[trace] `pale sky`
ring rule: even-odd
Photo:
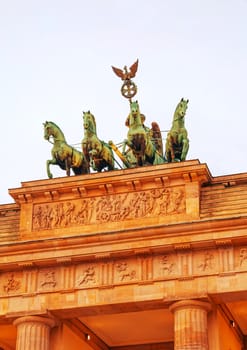
[[[1,174],[0,203],[12,203],[8,189],[20,187],[22,182],[47,178],[45,161],[51,158],[50,152],[52,145],[43,139],[43,123],[47,120],[55,122],[63,131],[69,144],[80,144],[83,137],[82,112],[89,110],[96,116],[98,137],[107,142],[112,139],[117,144],[125,139],[128,131],[124,123],[129,111],[128,101],[120,93],[122,82],[112,71],[111,65],[121,68],[131,65],[138,57],[139,67],[134,81],[139,88],[135,98],[139,101],[141,112],[146,115],[146,125],[150,126],[152,121],[157,121],[162,131],[170,128],[175,108],[181,97],[190,99],[185,122],[191,145],[186,159],[196,159],[207,164],[213,176],[247,172],[247,114],[246,110],[247,94],[247,0],[120,0],[41,0],[0,0],[0,90],[1,94],[0,111],[1,116],[0,143]],[[54,177],[66,175],[56,166],[51,166]]]

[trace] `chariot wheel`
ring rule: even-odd
[[[123,84],[121,88],[121,92],[124,97],[129,99],[135,96],[137,92],[137,86],[131,81],[129,80],[127,81]]]

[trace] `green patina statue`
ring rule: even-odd
[[[184,118],[186,113],[187,107],[189,100],[185,100],[182,98],[178,104],[175,110],[171,129],[170,130],[167,135],[165,150],[165,155],[168,162],[183,161],[185,160],[188,152],[189,146],[189,140],[187,135],[187,131],[184,125]]]
[[[79,151],[67,144],[63,133],[54,122],[44,122],[44,138],[49,141],[50,137],[53,137],[54,143],[51,153],[53,158],[47,161],[47,173],[49,178],[53,178],[50,169],[50,165],[53,164],[59,165],[70,176],[70,168],[76,175],[89,173],[91,169],[98,172],[105,170],[115,170],[115,161],[120,167],[131,168],[140,166],[162,164],[162,163],[184,161],[187,155],[189,147],[189,141],[186,129],[184,125],[185,116],[189,100],[181,99],[176,108],[174,114],[171,128],[167,135],[165,147],[165,155],[163,155],[163,144],[161,132],[159,126],[156,122],[152,122],[151,129],[144,125],[145,117],[140,111],[138,101],[131,101],[137,92],[137,87],[131,79],[135,77],[138,67],[138,60],[128,68],[125,66],[123,70],[112,66],[114,72],[123,82],[121,90],[122,96],[128,99],[130,107],[130,112],[126,120],[125,124],[128,128],[127,139],[119,144],[120,149],[110,140],[108,144],[98,138],[96,130],[96,122],[92,113],[88,112],[83,112],[83,120],[84,136],[81,144],[82,152]],[[114,157],[113,150],[123,163],[120,165]]]
[[[83,117],[84,137],[82,141],[82,151],[90,165],[94,171],[101,172],[105,167],[108,170],[114,170],[114,161],[113,152],[110,146],[105,142],[100,140],[97,135],[96,130],[96,124],[95,117],[89,112],[83,112]]]
[[[70,171],[71,167],[75,175],[89,173],[89,168],[88,163],[82,152],[79,151],[67,144],[63,133],[59,127],[54,123],[50,121],[43,122],[44,129],[44,138],[49,141],[51,136],[54,140],[53,147],[51,151],[52,159],[46,161],[47,174],[49,178],[54,177],[50,171],[50,165],[58,165],[61,169],[66,170],[66,175],[70,177]]]
[[[127,118],[125,123],[129,128],[127,136],[127,140],[124,141],[124,145],[123,152],[129,159],[130,163],[135,166],[139,166],[151,164],[160,164],[164,163],[162,142],[161,139],[161,133],[157,123],[152,123],[152,129],[150,129],[144,125],[145,117],[140,111],[139,105],[137,101],[130,102],[130,113]],[[131,156],[130,158],[125,150],[128,145]]]

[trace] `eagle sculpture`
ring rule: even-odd
[[[119,77],[124,81],[132,80],[130,79],[134,77],[137,71],[138,65],[138,58],[137,60],[134,64],[129,67],[129,69],[128,71],[127,66],[124,66],[123,70],[112,66],[112,68],[116,75]]]

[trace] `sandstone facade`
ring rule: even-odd
[[[19,188],[8,191],[16,203],[0,206],[0,348],[7,350],[115,349],[178,350],[247,350],[247,173],[213,177],[206,165],[194,160],[184,162],[47,180],[23,182]]]

